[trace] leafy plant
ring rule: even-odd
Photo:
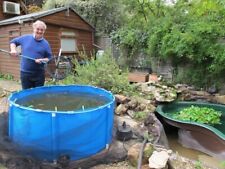
[[[41,11],[41,8],[36,5],[30,5],[26,8],[28,8],[28,13],[33,13]]]
[[[151,146],[147,146],[144,150],[144,157],[149,158],[152,154],[154,150],[153,146],[149,145]]]
[[[194,70],[198,67],[198,72],[193,71],[191,75],[195,76],[191,80],[189,84],[193,82],[199,85],[204,85],[206,81],[211,81],[218,77],[223,77],[225,70],[224,64],[225,64],[225,47],[224,39],[225,33],[224,29],[225,23],[224,16],[225,18],[225,11],[224,0],[195,0],[189,1],[183,0],[171,1],[174,5],[168,5],[162,0],[141,1],[129,0],[124,0],[126,4],[126,10],[128,14],[127,21],[122,28],[121,28],[113,34],[113,42],[123,49],[127,49],[127,57],[134,57],[131,59],[136,59],[138,51],[145,51],[147,56],[151,58],[157,58],[163,60],[171,59],[174,68],[184,65],[192,65],[187,69]],[[180,80],[188,79],[193,76],[187,77],[189,78],[184,77]],[[201,74],[206,76],[198,76]]]
[[[134,120],[135,119],[139,121],[142,121],[148,117],[148,112],[142,111],[138,112],[135,112],[134,116]]]
[[[195,169],[203,169],[202,162],[201,161],[197,161],[195,164]]]
[[[186,108],[185,108],[178,112],[173,115],[173,118],[180,120],[196,122],[200,123],[209,124],[220,124],[220,118],[222,114],[220,111],[217,111],[212,108],[204,107],[200,107],[191,105],[193,106]]]
[[[74,9],[94,27],[96,31],[96,34],[101,35],[101,34],[105,35],[110,33],[112,31],[117,29],[123,22],[124,11],[123,10],[123,6],[120,1],[121,0],[113,0],[115,1],[107,0],[75,0],[77,1],[69,0],[45,0],[43,5],[43,9],[51,9],[57,7],[65,6],[69,6],[73,8]]]
[[[13,80],[14,78],[12,75],[8,74],[0,74],[0,79],[9,80]]]
[[[114,59],[109,53],[105,52],[102,57],[101,57],[97,59],[92,58],[85,61],[86,64],[80,65],[78,61],[74,60],[75,67],[74,70],[75,74],[72,74],[62,81],[59,83],[66,84],[80,84],[97,86],[105,89],[117,94],[126,94],[128,95],[134,92],[134,86],[130,85],[128,79],[128,72],[126,71],[122,71],[116,63]]]
[[[225,161],[222,161],[220,164],[220,166],[225,168]]]

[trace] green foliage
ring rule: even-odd
[[[185,108],[175,114],[174,114],[173,118],[180,120],[196,122],[201,123],[213,125],[211,124],[220,124],[220,118],[222,114],[222,113],[213,109],[214,108],[202,107],[194,106],[192,105],[191,107]]]
[[[225,161],[222,161],[220,164],[220,166],[225,168]]]
[[[145,120],[148,116],[148,112],[142,111],[138,112],[135,112],[134,117],[135,120],[141,121]]]
[[[171,12],[166,12],[169,21],[165,20],[165,17],[161,17],[153,24],[152,28],[149,32],[151,35],[148,42],[149,46],[149,54],[158,54],[158,57],[166,58],[171,57],[175,60],[180,59],[188,60],[192,63],[205,65],[205,69],[209,71],[214,74],[220,72],[223,68],[218,68],[215,63],[224,64],[224,47],[223,49],[224,43],[219,43],[219,39],[224,37],[225,31],[222,29],[225,25],[224,18],[222,21],[214,18],[220,18],[224,16],[224,8],[221,8],[216,1],[211,1],[206,2],[202,0],[200,3],[193,1],[189,3],[183,3],[180,1],[172,8]],[[209,11],[210,6],[207,4],[213,4],[214,6]],[[204,8],[201,8],[202,4],[206,4]],[[196,7],[199,10],[196,13]],[[221,60],[218,63],[218,58]],[[216,7],[217,11],[214,9]]]
[[[154,138],[154,137],[151,133],[147,132],[146,130],[143,134],[144,139],[148,140],[148,142],[152,142]]]
[[[201,161],[197,161],[195,164],[195,169],[203,169],[202,162]]]
[[[184,83],[193,85],[197,87],[198,88],[202,88],[204,85],[206,88],[207,84],[209,87],[210,85],[211,84],[216,82],[212,81],[216,78],[208,73],[204,68],[204,65],[196,65],[194,64],[190,66],[186,68],[185,69],[185,65],[183,65],[182,69],[174,70],[174,72],[176,75],[175,79],[174,77],[174,82],[177,83]]]
[[[154,150],[153,146],[149,145],[151,146],[147,146],[144,150],[144,157],[148,158],[147,159],[151,156],[154,151]]]
[[[9,74],[0,74],[0,79],[7,80],[13,80],[15,78],[11,75]]]
[[[89,60],[86,60],[87,63],[83,65],[80,65],[76,60],[74,61],[75,65],[75,75],[71,75],[59,83],[68,84],[78,84],[91,85],[101,87],[118,94],[119,93],[128,94],[133,92],[134,91],[134,87],[129,84],[127,72],[121,70],[118,66],[115,61],[111,56],[111,55],[105,52],[103,56],[101,58],[95,59],[93,58]]]
[[[129,29],[121,29],[117,32],[113,32],[111,35],[111,39],[112,38],[114,43],[118,44],[120,47],[128,49],[128,57],[132,57],[137,51],[142,51],[140,50],[147,47],[146,41],[147,37],[148,37],[146,33],[141,30],[137,30],[132,28]]]
[[[31,5],[27,6],[28,13],[33,13],[41,11],[41,8],[39,6],[35,5]]]
[[[2,164],[0,164],[0,169],[8,169]]]
[[[119,0],[112,0],[114,1],[108,0],[78,0],[74,1],[70,0],[46,0],[43,6],[44,9],[49,9],[62,6],[69,6],[73,8],[93,26],[94,26],[98,34],[108,34],[114,30],[115,30],[122,24],[123,18],[122,12],[123,7],[120,2]]]
[[[219,76],[223,76],[225,72],[225,39],[224,41],[225,33],[225,6],[223,0],[194,0],[190,1],[180,0],[176,1],[173,5],[167,5],[161,0],[155,0],[149,1],[145,0],[141,1],[129,0],[124,0],[128,12],[127,16],[128,20],[121,29],[113,34],[114,43],[123,48],[128,49],[128,57],[133,57],[135,60],[136,51],[144,50],[148,55],[150,57],[157,57],[161,59],[171,59],[175,68],[180,65],[187,63],[198,67],[201,66],[201,71],[199,68],[199,72],[207,72],[208,77],[195,78],[198,83],[204,80],[209,81],[212,77]]]

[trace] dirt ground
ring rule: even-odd
[[[134,167],[130,166],[128,162],[126,161],[122,161],[124,162],[112,163],[114,164],[102,165],[104,164],[98,165],[97,166],[90,168],[93,169],[136,169]]]

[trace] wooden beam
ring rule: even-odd
[[[28,10],[25,3],[24,4],[23,0],[21,0],[19,1],[21,6],[21,10],[26,14],[28,14]]]

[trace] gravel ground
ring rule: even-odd
[[[124,162],[120,162],[111,164],[104,164],[98,165],[94,167],[90,168],[93,169],[136,169],[134,167],[130,166],[128,162],[126,161],[122,161]]]

